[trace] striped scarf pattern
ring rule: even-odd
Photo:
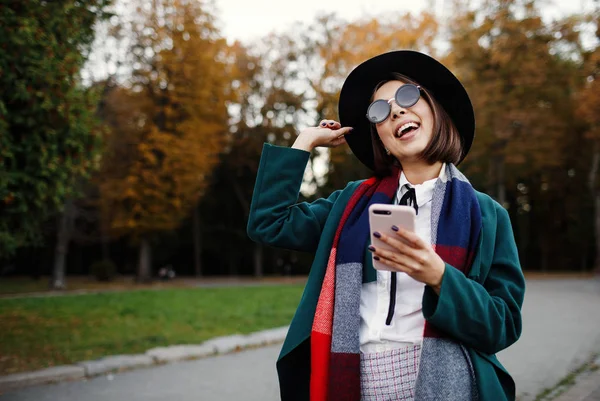
[[[360,352],[359,335],[360,317],[359,313],[364,255],[369,236],[368,207],[372,204],[391,204],[398,188],[400,170],[386,177],[368,179],[357,188],[345,208],[335,234],[316,310],[311,333],[311,366],[310,401],[359,401],[361,392],[360,385]],[[431,216],[432,244],[436,252],[445,262],[467,274],[473,260],[481,229],[481,213],[474,189],[453,164],[446,164],[446,179],[438,179],[434,187]],[[420,388],[432,390],[438,386],[433,382],[445,374],[440,371],[447,364],[455,363],[452,359],[462,347],[450,341],[444,340],[445,334],[425,322],[421,365],[433,369],[417,378],[417,396]]]

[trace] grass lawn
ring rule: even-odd
[[[186,288],[208,285],[226,285],[234,283],[260,284],[265,283],[290,284],[306,282],[306,276],[292,276],[288,277],[278,276],[269,276],[258,278],[244,276],[240,277],[231,276],[215,277],[178,277],[173,280],[166,281],[154,280],[148,283],[137,283],[134,276],[118,276],[113,280],[108,282],[98,281],[91,276],[67,276],[67,291],[55,291],[48,289],[49,277],[45,276],[41,277],[37,280],[25,276],[7,277],[0,278],[0,298],[32,293],[49,293],[63,294],[70,291],[89,291],[93,292],[106,291],[153,289]]]
[[[72,363],[117,354],[139,353],[153,347],[177,344],[195,344],[214,337],[239,333],[243,334],[289,324],[302,293],[303,284],[245,287],[145,290],[34,298],[0,299],[0,375]]]
[[[68,291],[96,291],[119,290],[142,289],[159,289],[181,287],[193,287],[200,283],[207,281],[215,281],[218,279],[202,278],[179,278],[164,282],[157,280],[144,284],[136,283],[134,276],[119,276],[110,282],[98,281],[91,276],[67,276],[67,287]],[[26,293],[49,293],[54,291],[49,289],[49,277],[45,276],[41,277],[36,281],[30,277],[22,276],[20,277],[6,277],[0,278],[0,296],[16,295]],[[243,278],[247,281],[251,278]]]

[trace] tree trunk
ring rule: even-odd
[[[595,249],[594,270],[598,271],[600,268],[600,192],[597,188],[596,181],[598,170],[600,163],[600,141],[596,140],[593,145],[594,152],[590,170],[588,184],[594,204],[594,223]]]
[[[229,276],[236,276],[239,274],[238,269],[237,259],[235,254],[232,252],[228,252],[228,258],[227,262],[228,266],[228,272]]]
[[[51,289],[58,290],[62,290],[66,289],[65,268],[65,263],[72,234],[75,210],[75,206],[72,200],[68,199],[65,203],[64,209],[62,214],[58,220],[57,234],[57,238],[52,276],[49,285]]]
[[[506,203],[505,172],[505,151],[507,140],[503,138],[497,138],[491,146],[492,155],[490,162],[490,169],[488,172],[489,187],[491,187],[490,195],[493,197],[504,207]]]
[[[200,219],[198,207],[196,206],[193,213],[193,230],[194,252],[194,259],[195,273],[196,277],[202,276],[202,262],[201,258],[202,254],[202,236],[200,224]]]
[[[595,191],[594,198],[594,211],[595,215],[594,220],[595,245],[596,251],[594,265],[594,271],[600,273],[600,191]]]
[[[496,181],[496,177],[494,169],[495,169],[495,164],[493,158],[488,162],[487,180],[486,185],[487,194],[495,199],[497,194],[495,192],[496,188],[494,184]]]
[[[547,215],[545,213],[541,216],[537,215],[535,220],[537,234],[536,235],[539,251],[538,261],[539,267],[542,272],[548,272],[549,258],[548,256],[549,252],[548,247],[549,241],[547,233],[549,232],[549,223],[547,218],[543,218]]]
[[[254,276],[257,277],[262,277],[263,275],[263,246],[260,244],[256,243],[255,245],[254,252]]]
[[[230,181],[231,183],[237,198],[244,211],[246,222],[249,216],[250,207],[250,203],[248,201],[248,197],[244,195],[242,188],[237,180],[231,175],[229,175]],[[254,248],[254,258],[253,262],[254,266],[254,277],[263,277],[263,246],[257,243]],[[233,270],[230,266],[230,271]],[[230,260],[234,260],[231,257]],[[234,269],[237,271],[237,268]]]
[[[495,164],[496,182],[496,192],[497,200],[503,207],[506,203],[505,173],[505,166],[504,159],[503,155],[499,155],[495,157],[494,164]]]
[[[152,278],[151,267],[151,250],[150,245],[148,239],[143,238],[140,243],[140,250],[138,268],[137,281],[143,283],[150,282]]]
[[[529,244],[530,236],[530,225],[531,213],[524,213],[517,217],[516,221],[518,226],[517,228],[519,235],[519,245],[518,249],[524,263],[526,267],[529,261],[527,257],[528,253]]]
[[[104,216],[100,215],[101,222],[100,225],[101,233],[102,255],[102,259],[106,261],[110,259],[110,239],[109,234],[108,221],[105,221]]]
[[[540,251],[541,249],[541,256],[540,260],[541,270],[544,273],[548,271],[549,261],[549,253],[548,240],[545,235],[541,235],[543,236],[540,236],[541,242]]]

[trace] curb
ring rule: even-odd
[[[260,347],[283,342],[290,326],[285,326],[252,333],[247,335],[232,335],[211,339],[199,344],[166,346],[149,349],[144,354],[107,356],[96,360],[78,362],[72,365],[63,365],[35,371],[0,376],[0,395],[4,392],[30,386],[89,378],[109,373],[126,371],[138,368],[154,366],[180,361],[199,359],[214,356],[228,354],[242,350]]]

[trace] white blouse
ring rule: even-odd
[[[360,316],[361,320],[359,332],[360,348],[361,352],[366,353],[380,352],[422,343],[425,320],[422,313],[422,301],[425,285],[413,279],[405,273],[397,272],[396,303],[391,325],[387,326],[385,322],[388,312],[390,298],[391,272],[387,271],[377,271],[377,278],[376,282],[364,283],[362,286],[360,306]],[[415,188],[418,210],[415,227],[417,235],[427,243],[431,243],[431,206],[434,188],[437,178],[445,178],[445,163],[438,177],[418,185],[410,185],[403,172],[400,177],[399,186],[394,203],[397,204],[399,199],[407,192],[407,186]]]

